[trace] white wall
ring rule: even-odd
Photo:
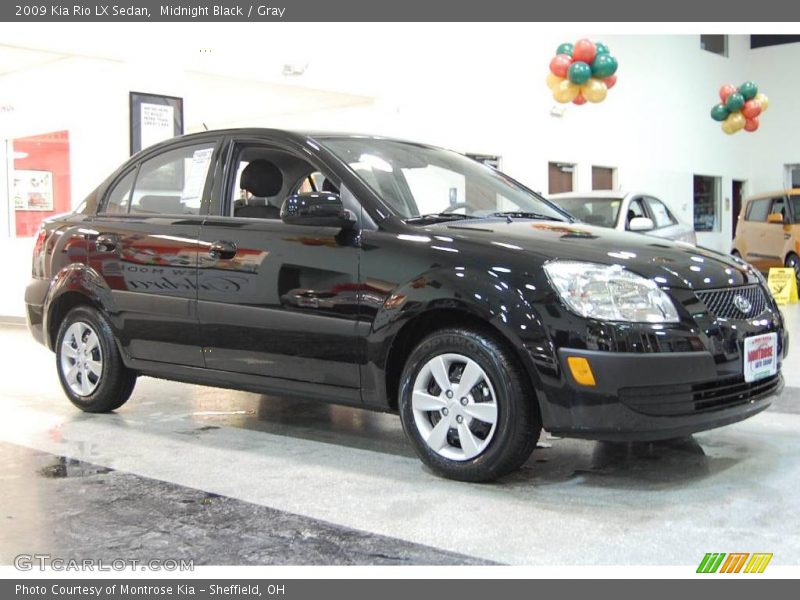
[[[62,129],[70,130],[73,198],[75,204],[128,155],[128,92],[133,90],[182,96],[185,100],[187,130],[247,125],[365,132],[406,137],[467,151],[502,155],[504,170],[538,190],[547,191],[547,161],[577,162],[577,190],[590,189],[592,165],[617,167],[619,188],[646,190],[664,199],[684,221],[692,223],[693,173],[721,177],[719,232],[698,235],[700,244],[726,251],[730,248],[732,216],[729,205],[732,179],[746,180],[746,194],[781,187],[782,164],[800,161],[800,145],[796,143],[795,78],[785,76],[786,66],[800,61],[800,43],[750,51],[748,36],[731,36],[729,58],[701,51],[698,35],[604,35],[589,31],[532,24],[148,24],[146,54],[142,54],[141,26],[118,24],[77,24],[68,35],[49,24],[22,24],[0,35],[0,43],[38,48],[81,55],[0,77],[0,104],[17,107],[12,116],[0,113],[0,139]],[[554,103],[543,81],[557,44],[585,37],[606,42],[619,61],[618,83],[601,105],[568,106],[562,118],[550,116]],[[756,80],[773,101],[758,133],[725,136],[707,114],[723,82],[738,84],[748,79]],[[309,64],[304,76],[287,78],[280,74],[284,63]]]

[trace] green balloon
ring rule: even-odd
[[[748,81],[739,86],[739,91],[746,100],[754,98],[758,93],[758,87],[753,81]]]
[[[734,92],[729,95],[725,103],[726,108],[731,112],[736,112],[740,110],[744,106],[745,100],[744,96],[738,92]]]
[[[618,65],[617,60],[609,54],[598,54],[593,62],[591,66],[591,72],[593,76],[601,79],[612,76],[617,71]]]
[[[712,118],[716,121],[721,122],[726,120],[730,113],[727,107],[723,103],[719,103],[712,107],[710,114]]]
[[[568,70],[568,77],[570,82],[577,85],[581,85],[587,82],[592,77],[592,68],[587,63],[580,61],[571,64]]]
[[[555,54],[565,54],[569,56],[573,55],[573,43],[561,43],[558,47]]]
[[[609,50],[608,46],[603,43],[599,42],[598,41],[595,45],[596,49],[596,53],[597,55],[606,54],[610,54],[610,50]]]

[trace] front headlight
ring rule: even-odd
[[[613,321],[660,323],[674,323],[679,321],[678,314],[669,296],[658,287],[655,282],[635,274],[618,265],[610,266],[584,262],[570,261],[553,261],[543,267],[554,289],[571,310],[584,317]]]

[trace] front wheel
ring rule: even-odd
[[[540,431],[540,423],[533,390],[513,355],[492,337],[482,332],[464,329],[447,329],[432,334],[421,341],[411,354],[401,377],[399,407],[404,430],[422,461],[438,474],[451,479],[473,482],[492,481],[517,469],[528,459],[536,444]]]
[[[59,378],[63,389],[71,402],[85,412],[98,413],[113,411],[123,405],[131,395],[136,381],[136,374],[124,366],[111,329],[101,314],[93,308],[82,306],[69,311],[60,328],[56,343],[56,359]]]

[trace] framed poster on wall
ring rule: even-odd
[[[132,154],[159,142],[183,134],[184,127],[183,110],[183,99],[176,97],[136,92],[130,92],[130,150]]]
[[[51,171],[37,170],[13,170],[13,193],[15,210],[22,211],[54,211],[53,183],[53,175]]]

